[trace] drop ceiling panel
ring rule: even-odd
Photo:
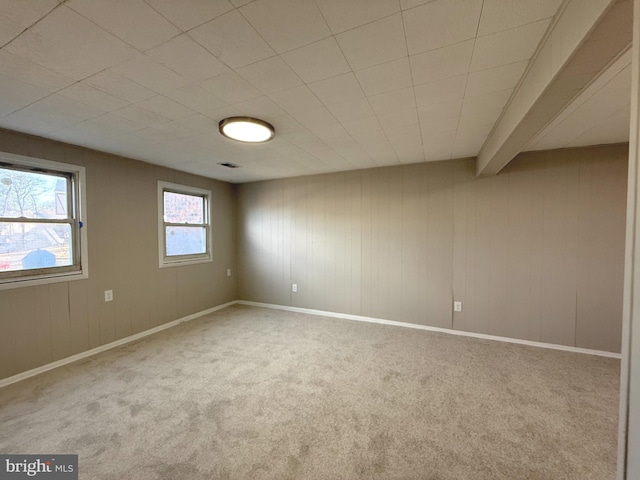
[[[0,49],[0,127],[26,132],[226,180],[238,182],[476,155],[524,72],[562,0],[348,0],[114,0],[29,1],[8,0],[0,3],[0,24],[9,43]],[[628,96],[621,81],[612,81],[591,103],[580,108],[580,123],[556,126],[566,128],[565,135],[548,135],[537,144],[557,147],[559,139],[567,146],[591,141],[619,141]],[[277,137],[266,145],[245,145],[222,138],[216,130],[221,118],[238,115],[257,116],[274,124]],[[566,88],[572,91],[592,66],[588,57],[566,76]],[[604,56],[617,44],[615,39],[603,38],[599,48]],[[236,163],[242,167],[231,171],[217,165],[221,160]],[[595,118],[606,111],[606,120]]]
[[[257,0],[239,9],[240,13],[248,20],[255,29],[269,44],[276,52],[283,53],[328,37],[331,33],[323,17],[314,0]]]
[[[483,36],[494,33],[553,17],[561,5],[563,0],[538,0],[526,2],[507,0],[484,0],[478,35]]]
[[[551,20],[542,20],[537,22],[514,28],[478,38],[476,42],[471,65],[471,71],[478,71],[528,60],[535,51]]]
[[[412,86],[411,70],[408,58],[406,57],[392,61],[356,72],[356,76],[363,91],[368,95],[375,95]]]
[[[211,20],[235,8],[228,0],[181,0],[177,2],[174,0],[144,0],[152,7],[172,23],[182,30],[187,31]]]
[[[414,54],[432,50],[474,38],[476,34],[483,4],[483,0],[437,0],[408,11],[404,12],[403,16],[409,53]]]
[[[68,0],[65,5],[69,7],[130,45],[142,51],[151,48],[168,40],[181,32],[176,27],[142,0],[110,0],[106,3],[102,0]],[[139,28],[143,24],[146,28]]]
[[[350,72],[351,70],[334,37],[327,37],[327,38],[303,47],[293,50],[282,55],[284,60],[297,74],[302,80],[308,83],[321,80],[341,74]]]
[[[232,68],[238,68],[272,56],[276,53],[273,50],[236,9],[226,14],[200,26],[190,31],[188,34],[226,65]]]
[[[5,47],[6,51],[25,58],[33,62],[74,79],[79,80],[125,60],[130,57],[133,51],[129,46],[114,36],[98,27],[93,23],[65,6],[60,6],[54,10],[31,28],[27,30]]]
[[[337,35],[336,38],[347,60],[354,71],[377,65],[407,56],[407,49],[402,17],[399,13],[388,17]]]
[[[204,80],[230,71],[230,69],[203,47],[197,43],[186,34],[182,34],[146,52],[148,56],[154,59],[181,76],[193,81]]]

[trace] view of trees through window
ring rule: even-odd
[[[194,255],[206,253],[207,245],[206,237],[207,233],[205,221],[205,200],[203,196],[164,191],[165,248],[166,256]]]
[[[67,266],[73,263],[71,248],[72,225],[70,221],[68,195],[70,179],[62,175],[29,171],[0,167],[0,271],[13,271],[60,266]]]

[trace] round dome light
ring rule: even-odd
[[[266,122],[261,120],[249,117],[231,117],[223,119],[219,123],[219,132],[226,137],[237,141],[249,143],[259,143],[268,141],[272,139],[275,133],[273,126]]]

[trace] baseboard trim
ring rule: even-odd
[[[237,304],[303,313],[321,316],[337,318],[402,327],[448,334],[523,345],[556,350],[606,357],[610,358],[621,359],[621,354],[612,352],[560,345],[541,342],[517,339],[506,337],[455,330],[409,323],[369,317],[318,310],[264,303],[241,300],[237,300]]]
[[[144,331],[86,351],[56,361],[0,380],[0,388],[4,387],[51,370],[83,359],[94,355],[129,343],[189,321],[193,320],[233,305],[238,302],[234,300],[178,319]]]

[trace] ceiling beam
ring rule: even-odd
[[[477,175],[496,175],[503,168],[549,123],[558,115],[587,87],[594,81],[622,54],[630,47],[632,40],[632,18],[633,2],[629,0],[566,0],[537,51],[510,100],[479,153],[477,161]]]

